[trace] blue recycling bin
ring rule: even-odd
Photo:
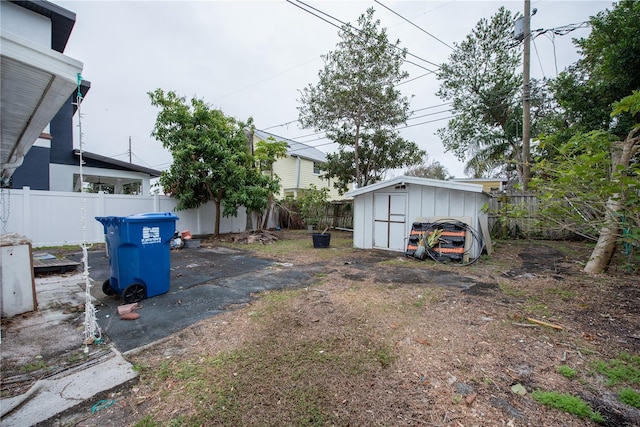
[[[121,295],[125,303],[132,303],[168,292],[170,287],[170,244],[175,232],[175,223],[178,218],[175,214],[168,212],[159,213],[144,213],[123,217],[95,217],[103,226],[109,259],[110,277],[103,283],[102,290],[107,295]]]

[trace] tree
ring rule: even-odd
[[[379,130],[371,134],[365,133],[361,135],[360,143],[357,151],[359,159],[367,159],[358,163],[356,168],[356,151],[347,149],[348,141],[353,141],[353,136],[348,134],[338,134],[337,141],[341,144],[337,153],[331,153],[327,155],[327,161],[323,164],[324,177],[335,179],[334,186],[342,193],[346,192],[353,181],[353,177],[359,173],[360,179],[360,186],[366,186],[382,180],[386,172],[391,169],[398,169],[419,163],[421,159],[426,153],[418,147],[415,143],[407,141],[399,136],[396,131],[388,130]]]
[[[559,103],[564,109],[564,116],[568,125],[576,131],[587,132],[594,130],[609,130],[622,139],[626,136],[635,123],[630,114],[622,112],[614,121],[610,115],[613,103],[631,94],[633,90],[640,90],[640,73],[636,72],[640,67],[640,1],[622,0],[611,10],[605,10],[590,18],[592,30],[588,37],[574,40],[581,54],[582,58],[565,72],[561,73],[553,83],[552,88]]]
[[[152,105],[160,109],[151,135],[160,141],[164,147],[172,153],[173,161],[169,170],[163,172],[159,180],[164,192],[178,199],[177,210],[195,208],[212,200],[215,204],[216,214],[214,233],[219,236],[221,214],[227,216],[236,215],[239,206],[245,206],[248,212],[254,211],[265,212],[269,192],[273,191],[274,183],[269,176],[262,174],[255,166],[255,160],[249,150],[245,128],[251,125],[251,118],[247,124],[225,115],[222,111],[210,108],[203,100],[194,98],[188,103],[184,97],[180,97],[174,92],[157,89],[149,94]]]
[[[547,221],[551,221],[597,242],[584,269],[587,273],[599,273],[606,270],[614,254],[617,243],[623,239],[631,246],[640,244],[640,164],[637,157],[640,150],[640,91],[635,91],[617,103],[610,117],[615,118],[627,113],[638,121],[622,141],[612,132],[598,130],[574,135],[569,141],[559,146],[554,157],[541,160],[536,166],[537,177],[532,182],[532,187],[540,193],[542,213]],[[557,140],[553,136],[542,139],[542,144],[556,144]],[[624,219],[625,234],[620,233]]]
[[[434,179],[445,180],[452,178],[445,166],[435,160],[431,159],[425,153],[422,164],[408,168],[405,173],[406,176],[413,176],[417,177]]]
[[[606,269],[612,259],[620,234],[621,218],[625,218],[633,227],[634,233],[628,235],[634,242],[636,247],[640,241],[640,164],[631,162],[640,150],[640,121],[639,119],[623,141],[617,141],[612,144],[611,151],[611,186],[612,190],[608,195],[603,225],[600,230],[597,243],[584,269],[588,273],[599,273]],[[632,117],[640,118],[640,91],[634,91],[632,95],[624,98],[618,103],[614,104],[614,110],[611,115],[615,118],[625,113]]]
[[[516,173],[522,179],[522,76],[519,70],[521,59],[520,50],[514,42],[512,34],[515,16],[502,6],[490,20],[483,18],[461,44],[457,45],[448,62],[442,65],[438,73],[438,78],[441,82],[437,95],[445,101],[450,101],[455,117],[450,120],[445,128],[441,128],[437,132],[447,150],[452,152],[461,160],[466,162],[465,173],[478,177],[493,174]],[[538,133],[537,122],[545,116],[544,112],[549,106],[549,97],[539,82],[532,80],[532,134]]]
[[[571,209],[565,209],[564,215],[555,218],[597,241],[584,271],[597,274],[607,268],[619,242],[638,246],[640,227],[638,191],[640,178],[639,138],[640,76],[634,71],[640,67],[640,2],[622,0],[611,10],[602,11],[590,19],[592,30],[588,37],[575,40],[582,56],[580,60],[557,78],[551,85],[559,104],[563,109],[564,124],[544,139],[539,154],[542,195],[548,199],[555,198],[556,202],[546,202],[551,207],[560,205],[557,200],[563,200]],[[620,234],[624,222],[625,233]]]
[[[358,18],[358,29],[346,23],[339,32],[340,39],[335,50],[322,57],[326,65],[319,72],[319,82],[314,86],[310,84],[301,91],[299,118],[303,127],[326,132],[327,137],[340,145],[340,150],[329,162],[336,167],[329,172],[343,182],[354,182],[359,187],[375,181],[375,175],[391,167],[386,165],[392,156],[380,156],[375,168],[369,168],[371,176],[361,164],[371,159],[364,157],[375,149],[370,146],[361,147],[364,142],[382,143],[381,149],[391,145],[396,146],[403,157],[414,148],[392,130],[407,120],[409,113],[409,101],[395,86],[409,75],[401,69],[407,51],[398,47],[399,41],[392,45],[388,40],[386,29],[380,27],[380,20],[374,20],[374,10],[370,8]],[[352,162],[353,168],[346,167],[349,158]]]
[[[258,163],[260,171],[264,173],[266,172],[270,178],[277,186],[273,191],[269,193],[266,212],[262,226],[263,229],[267,228],[267,225],[274,201],[274,194],[279,191],[280,187],[279,182],[279,178],[274,174],[273,165],[278,158],[284,158],[287,154],[288,144],[283,141],[277,141],[273,136],[269,136],[266,141],[260,139],[256,144],[254,154]]]

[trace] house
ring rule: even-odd
[[[1,107],[2,113],[0,121],[1,133],[0,159],[3,187],[7,186],[17,168],[23,164],[24,158],[43,131],[77,87],[77,76],[82,70],[83,64],[78,60],[65,56],[63,52],[75,20],[75,15],[69,11],[44,1],[1,1],[0,6],[0,20],[1,94]]]
[[[90,82],[80,80],[83,64],[79,61],[64,55],[64,50],[75,23],[75,13],[47,1],[0,1],[1,26],[2,94],[1,141],[2,187],[20,189],[26,186],[33,190],[60,191],[79,191],[80,151],[74,148],[73,134],[75,127],[72,119],[77,109],[76,96],[78,90],[84,98],[90,88]],[[115,160],[83,151],[83,173],[85,182],[93,183],[93,187],[117,193],[140,194],[150,194],[150,179],[160,176],[159,171]]]
[[[401,176],[350,191],[346,195],[354,198],[354,247],[366,249],[374,248],[395,251],[405,251],[414,223],[431,223],[442,220],[454,220],[465,224],[470,228],[478,231],[478,236],[488,239],[488,233],[481,232],[486,228],[487,215],[481,210],[488,201],[490,196],[484,192],[481,185],[405,176]],[[476,247],[471,251],[481,251],[483,247]],[[475,252],[471,256],[479,255]]]
[[[253,143],[254,149],[257,142],[261,140],[266,142],[270,137],[278,141],[286,142],[288,146],[286,158],[277,159],[273,166],[274,174],[280,178],[281,182],[281,193],[277,196],[281,199],[287,197],[298,198],[312,183],[317,189],[325,188],[329,188],[329,200],[338,200],[344,198],[333,185],[333,180],[322,177],[321,165],[326,161],[326,155],[321,151],[313,147],[260,130],[255,130],[253,134]]]

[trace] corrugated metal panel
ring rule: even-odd
[[[2,166],[2,179],[8,179],[44,129],[73,92],[77,84],[77,74],[82,71],[82,63],[66,56],[8,32],[2,30],[0,39],[1,53],[0,65],[2,68],[0,89],[2,94],[0,128],[0,162]]]

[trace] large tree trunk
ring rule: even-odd
[[[584,269],[585,272],[592,274],[600,273],[606,270],[614,254],[620,229],[620,222],[618,214],[622,207],[623,199],[623,195],[615,194],[607,200],[606,206],[605,221],[604,225],[600,231],[599,237],[595,247]],[[615,144],[612,148],[612,178],[617,174],[620,166],[622,166],[624,170],[628,169],[632,157],[638,151],[640,140],[640,136],[638,136],[640,129],[635,129],[630,132],[625,140],[619,144]]]
[[[598,240],[583,271],[592,274],[602,273],[608,266],[614,254],[619,233],[620,227],[619,221],[615,213],[620,209],[621,203],[617,200],[610,198],[606,204],[606,214],[605,223],[600,231]]]

